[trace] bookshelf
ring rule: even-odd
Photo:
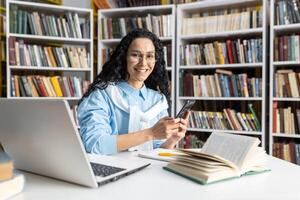
[[[300,104],[299,87],[300,83],[299,70],[300,63],[299,52],[299,43],[300,27],[299,2],[291,1],[271,0],[270,21],[270,97],[269,101],[270,111],[270,122],[269,127],[270,131],[269,138],[269,154],[277,157],[300,165],[299,155],[300,141]]]
[[[147,20],[149,20],[153,27],[154,23],[162,22],[158,29],[152,29],[152,31],[158,35],[164,46],[166,46],[165,50],[169,53],[166,54],[167,62],[167,71],[168,71],[171,83],[171,99],[170,112],[171,116],[174,116],[175,106],[175,86],[174,82],[175,78],[175,5],[161,5],[157,6],[152,6],[136,7],[124,8],[102,9],[98,9],[98,73],[100,72],[105,61],[105,57],[109,56],[110,51],[112,51],[120,41],[122,37],[126,35],[130,28],[133,23],[136,27],[142,27],[136,23],[139,21],[143,24]],[[112,25],[112,30],[111,35],[107,29],[109,23],[116,24],[118,25]],[[129,26],[123,26],[125,21],[132,24]],[[116,29],[122,29],[123,31],[116,32],[115,33]],[[119,28],[114,28],[118,26],[119,23]],[[147,28],[144,25],[143,28]]]
[[[94,59],[93,62],[94,78],[97,74],[98,62],[98,54],[97,52],[98,48],[97,44],[98,46],[98,9],[95,4],[95,0],[90,0],[90,4],[92,9],[93,15],[93,34],[94,48],[93,55]]]
[[[266,93],[266,73],[267,25],[268,21],[267,17],[268,2],[261,0],[249,0],[241,1],[235,0],[229,1],[218,0],[214,1],[204,1],[178,5],[177,10],[177,37],[176,42],[177,47],[176,66],[176,111],[178,112],[186,100],[191,99],[197,100],[189,122],[191,128],[189,128],[185,139],[180,142],[179,147],[199,147],[197,146],[190,146],[186,143],[199,143],[199,141],[187,141],[186,138],[195,135],[199,138],[205,140],[211,132],[216,131],[248,135],[257,137],[262,141],[261,146],[265,149]],[[254,115],[250,108],[254,109],[257,120],[256,122]]]
[[[0,6],[0,47],[0,97],[5,97],[6,95],[6,81],[5,77],[6,71],[6,31],[6,3],[5,1],[1,1]]]
[[[92,10],[39,3],[9,0],[6,2],[7,12],[7,37],[6,42],[8,47],[6,52],[7,62],[7,72],[6,76],[7,88],[7,98],[33,99],[51,98],[55,99],[59,98],[69,100],[70,105],[76,105],[88,83],[93,81],[93,37]],[[21,86],[24,90],[22,94]],[[52,1],[54,3],[60,1]],[[22,21],[19,20],[19,16]]]

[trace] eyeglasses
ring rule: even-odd
[[[148,53],[144,55],[144,54],[137,52],[132,52],[130,53],[129,54],[129,59],[133,62],[140,62],[145,58],[147,63],[150,64],[154,64],[156,62],[155,53]]]

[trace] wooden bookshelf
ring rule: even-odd
[[[6,29],[8,30],[6,42],[8,45],[5,57],[10,58],[10,54],[14,53],[17,56],[14,58],[24,62],[7,59],[7,72],[6,76],[7,88],[7,98],[30,99],[42,98],[57,99],[65,99],[69,101],[71,105],[76,105],[82,94],[83,84],[84,81],[92,82],[93,78],[93,37],[92,10],[72,7],[29,2],[8,0],[6,4],[7,10],[7,24]],[[57,94],[46,96],[41,96],[39,91],[39,96],[27,95],[15,96],[14,90],[16,82],[12,81],[16,76],[20,77],[23,76],[29,79],[39,76],[46,77],[56,77],[59,79],[64,79],[61,77],[68,77],[65,85],[59,84],[60,89],[63,90],[63,87],[71,87],[67,90],[73,90],[73,95],[70,96],[65,92],[63,96]],[[39,15],[41,23],[42,34],[38,35],[30,30],[30,27],[19,29],[11,26],[22,22],[16,21],[12,19],[14,12],[18,12],[19,10],[28,16],[35,12]],[[47,26],[51,29],[52,35],[45,35],[46,26],[43,22],[42,14],[48,17],[53,16],[54,24]],[[63,31],[64,27],[59,25],[59,20],[61,23],[68,14],[72,17],[73,24],[66,19],[66,26],[70,27],[69,31]],[[17,53],[16,48],[16,44],[21,45]],[[52,84],[52,92],[55,88],[53,81]],[[53,0],[52,3],[57,3],[62,2]],[[51,53],[55,56],[52,59],[50,55]],[[35,31],[37,28],[38,24],[35,24]],[[32,21],[32,23],[37,23],[37,21]],[[35,90],[31,86],[30,90]],[[74,92],[76,88],[77,93]],[[49,47],[49,51],[46,50]]]
[[[250,131],[244,130],[213,129],[209,128],[188,128],[187,135],[192,134],[200,137],[204,134],[206,138],[210,132],[219,131],[237,134],[243,134],[258,137],[261,141],[261,146],[265,149],[266,119],[266,71],[267,31],[268,18],[267,20],[268,2],[261,0],[247,0],[243,1],[233,0],[231,1],[217,0],[215,1],[207,1],[190,3],[178,5],[177,12],[177,37],[176,41],[177,45],[176,64],[176,111],[179,111],[186,100],[191,99],[196,100],[196,104],[193,109],[197,111],[221,112],[225,108],[235,108],[236,112],[249,113],[248,104],[252,104],[254,108],[260,124],[260,130],[254,130]],[[185,86],[184,75],[188,73],[199,76],[199,81],[201,75],[214,75],[218,69],[230,71],[235,75],[247,73],[247,78],[257,78],[260,82],[260,90],[259,95],[231,95],[225,97],[222,89],[222,95],[214,95],[202,96],[203,92],[200,96],[194,94],[190,95],[185,95],[187,87],[193,87],[193,81],[191,86]],[[260,49],[261,54],[258,60],[258,54],[250,59],[246,60],[241,54],[238,54],[237,62],[228,62],[229,58],[221,64],[217,62],[211,65],[205,59],[202,64],[184,64],[182,58],[189,58],[193,55],[199,55],[197,54],[186,55],[186,50],[181,50],[185,48],[190,50],[193,48],[187,45],[200,45],[200,52],[210,51],[208,47],[206,48],[205,44],[209,44],[215,42],[224,43],[228,40],[240,47],[240,41],[253,39],[258,40],[258,45],[254,45]],[[228,56],[228,47],[224,44],[217,44],[227,49],[225,54],[222,47],[223,57]],[[232,25],[226,24],[229,18],[240,22]],[[246,19],[250,20],[250,15],[260,17],[255,21],[245,22]],[[184,146],[184,140],[179,144],[179,148]],[[209,58],[204,56],[203,58],[196,58],[199,60]],[[239,52],[244,52],[243,56],[247,54],[239,48]],[[207,17],[213,13],[214,17]],[[229,14],[231,12],[240,14]],[[202,48],[202,43],[205,48]],[[261,11],[259,14],[259,7]],[[250,50],[250,57],[252,52]],[[221,77],[217,75],[214,77]]]
[[[6,95],[6,55],[5,51],[6,41],[6,32],[5,28],[6,24],[6,10],[5,3],[3,0],[0,5],[0,25],[1,23],[0,32],[0,97],[5,97]]]
[[[101,9],[98,10],[98,74],[102,69],[103,62],[102,53],[103,49],[114,49],[121,39],[121,37],[115,38],[116,37],[109,38],[105,38],[103,34],[102,28],[104,26],[103,22],[108,19],[132,18],[141,17],[147,17],[150,13],[150,15],[155,16],[170,15],[170,21],[168,21],[168,27],[163,27],[168,29],[167,31],[170,35],[158,35],[164,46],[165,45],[170,45],[171,54],[169,54],[170,58],[169,64],[166,69],[169,73],[169,77],[171,78],[171,82],[174,83],[175,77],[175,38],[176,40],[175,33],[175,5],[158,5],[156,6],[133,7],[125,8]],[[172,102],[170,108],[170,112],[171,116],[175,116],[175,84],[170,84],[172,85],[171,92],[171,100]]]
[[[299,69],[300,61],[297,51],[297,45],[299,45],[297,41],[298,35],[300,35],[300,17],[297,21],[296,15],[300,16],[298,11],[300,4],[293,1],[292,6],[287,9],[282,9],[286,5],[287,1],[271,0],[270,3],[270,73],[269,75],[270,79],[269,108],[270,112],[269,135],[269,154],[300,165],[299,155],[300,147],[300,127],[298,121],[300,117],[297,111],[300,107],[300,97],[297,96],[300,80],[297,74],[300,73]],[[286,73],[282,70],[291,70]],[[296,18],[291,18],[292,15]],[[291,7],[293,11],[290,10]],[[283,82],[285,86],[282,85]]]

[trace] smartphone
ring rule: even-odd
[[[176,118],[183,118],[186,112],[189,112],[187,111],[191,110],[192,106],[194,105],[196,101],[194,100],[187,100],[181,109],[176,116]]]

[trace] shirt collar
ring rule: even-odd
[[[122,90],[123,91],[128,95],[130,96],[131,95],[140,96],[144,99],[142,100],[146,100],[147,94],[147,89],[145,85],[140,89],[136,89],[134,88],[126,82],[124,81],[120,82],[119,81],[118,85]]]

